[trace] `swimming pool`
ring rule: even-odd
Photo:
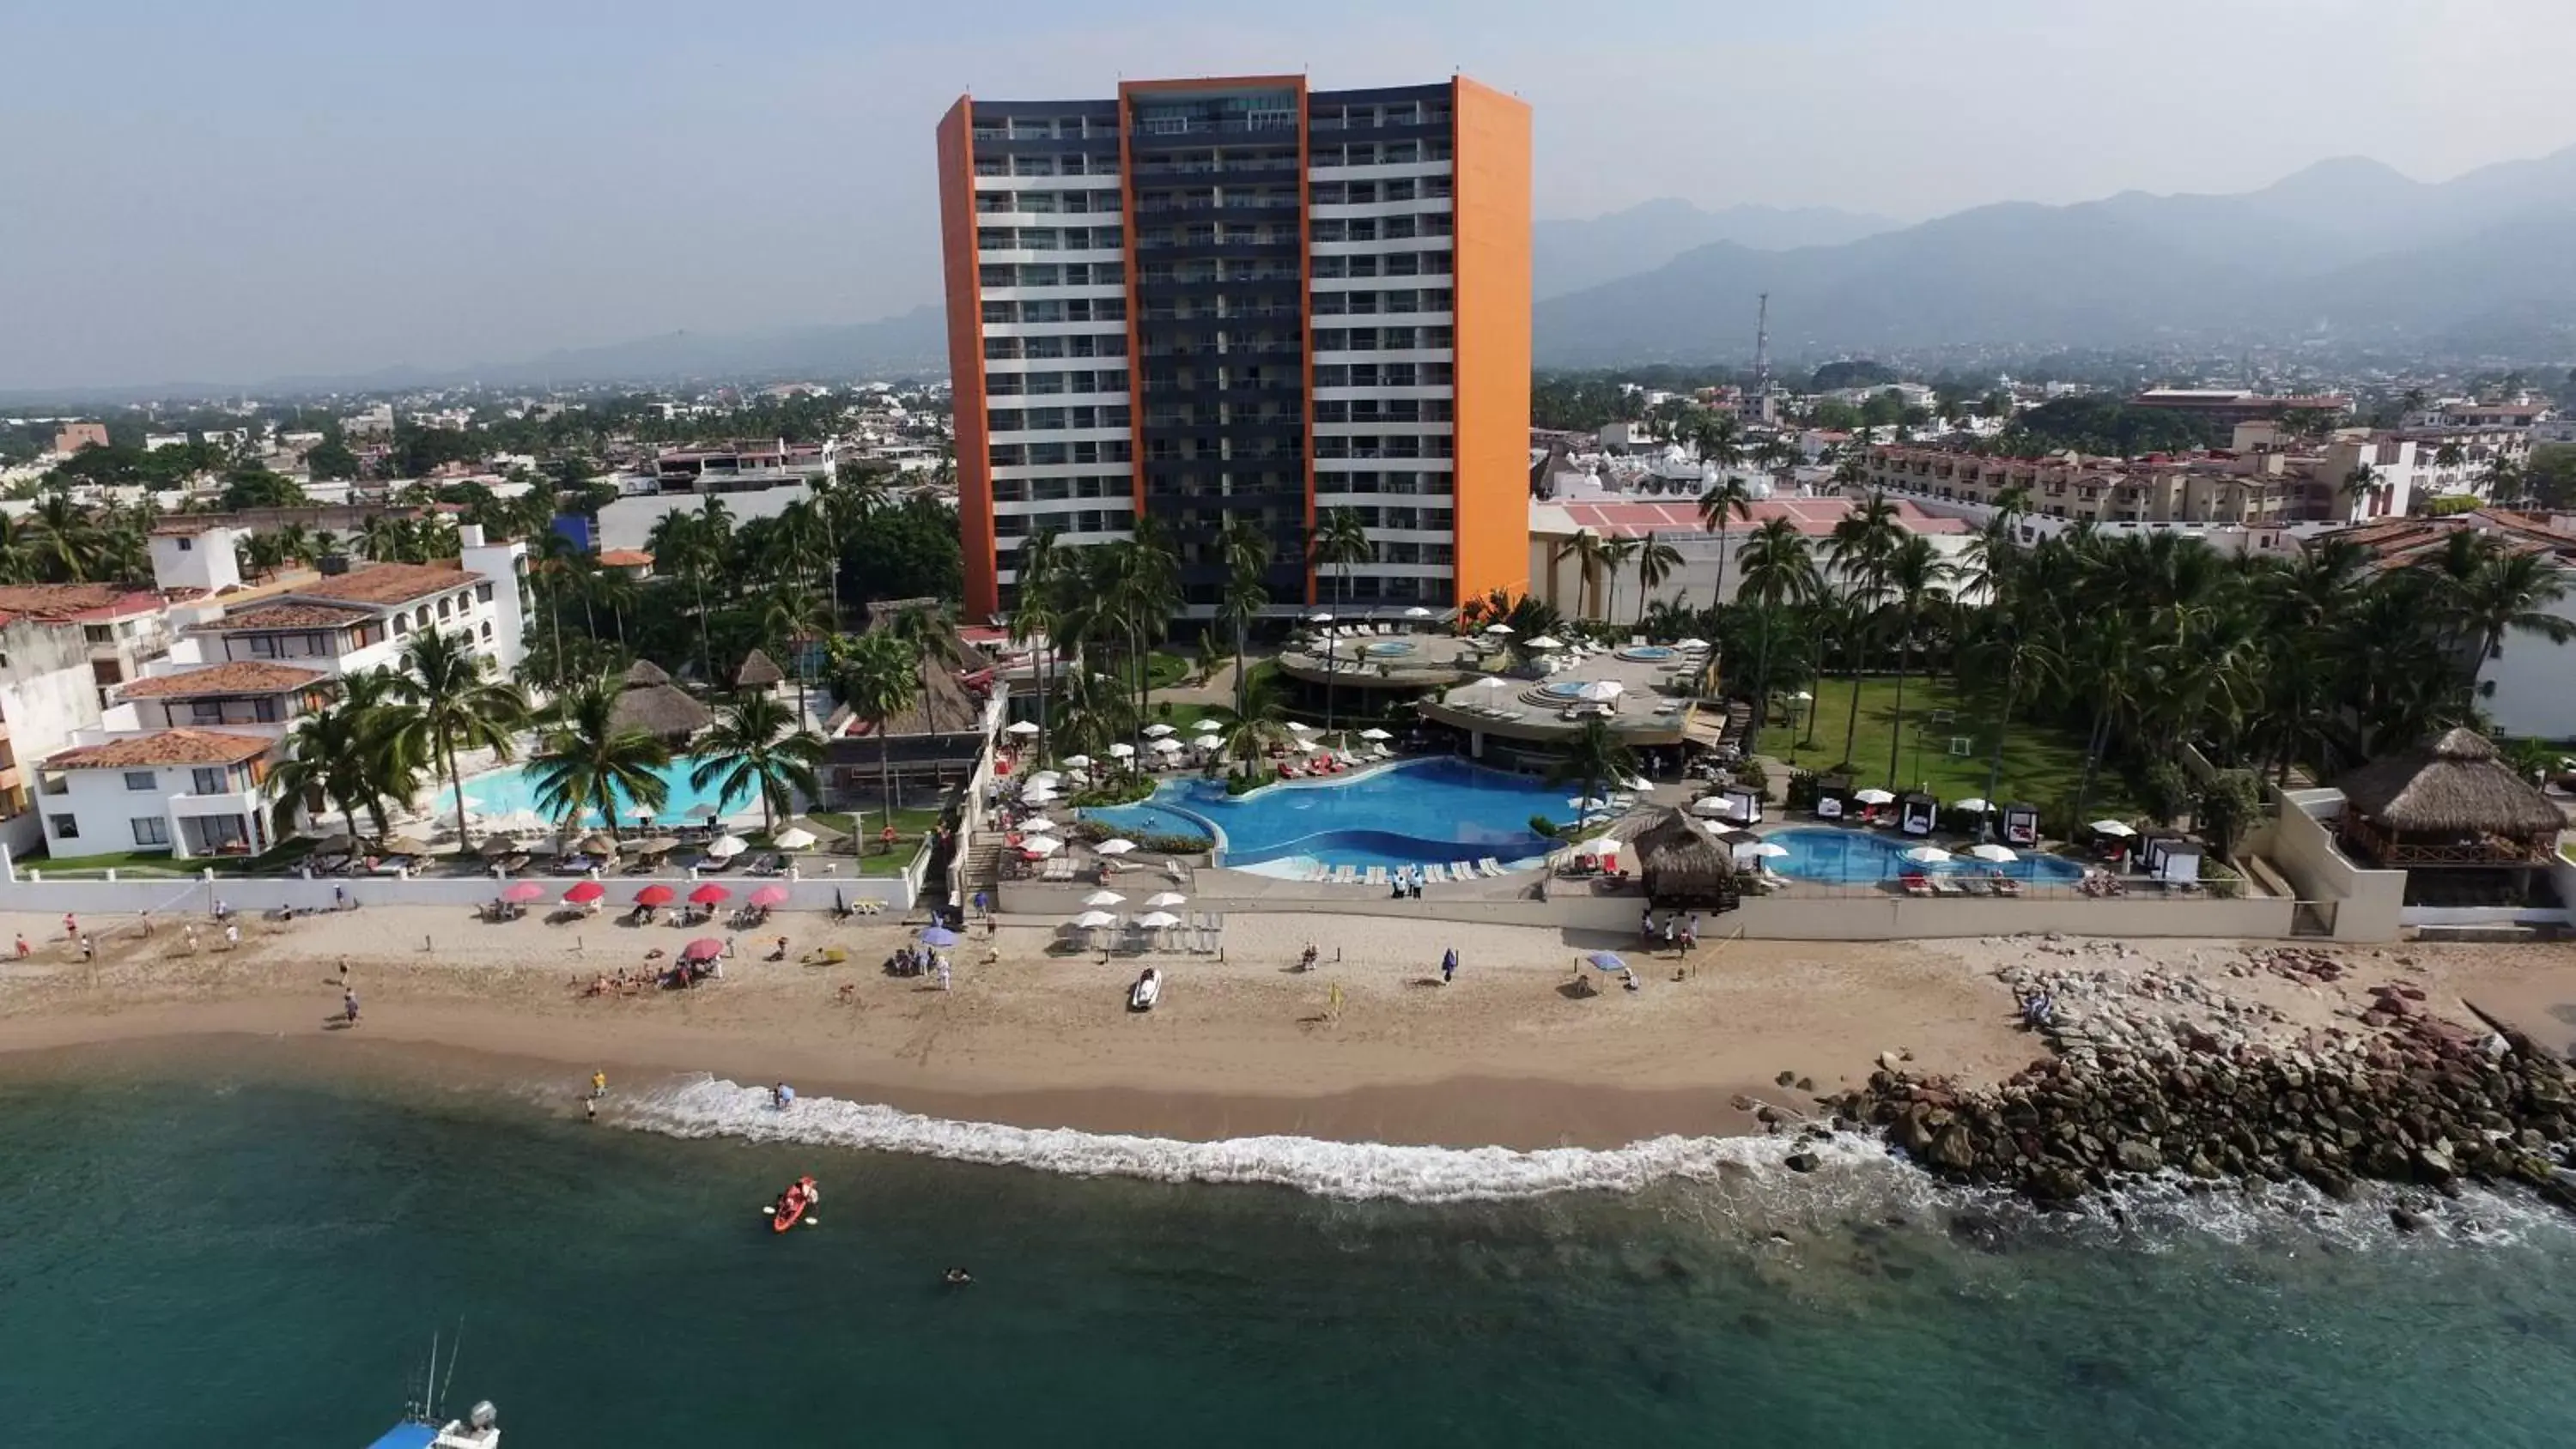
[[[2049,854],[2025,853],[2013,862],[1998,864],[1962,855],[1945,864],[1923,865],[1902,859],[1903,852],[1922,843],[1863,831],[1829,827],[1799,827],[1768,834],[1764,839],[1787,849],[1791,854],[1769,861],[1774,872],[1794,879],[1839,884],[1864,884],[1893,879],[1906,872],[1988,874],[1999,869],[2010,877],[2039,884],[2069,886],[2081,880],[2085,870],[2079,863]]]
[[[525,765],[501,769],[466,778],[461,784],[468,812],[490,816],[527,812],[552,819],[552,815],[537,804],[535,780]],[[700,762],[683,756],[654,771],[668,786],[667,800],[654,819],[673,824],[705,818],[701,808],[713,806],[725,817],[748,811],[756,814],[756,802],[748,791],[719,799],[715,790],[700,791],[691,785],[688,774]],[[438,794],[440,813],[454,811],[454,793],[443,788]],[[619,794],[620,825],[635,823],[626,813],[633,801]],[[602,824],[595,809],[585,812],[580,823],[594,826]]]
[[[1628,646],[1617,651],[1617,658],[1634,662],[1657,662],[1671,660],[1679,655],[1679,650],[1671,646],[1655,645]]]
[[[1538,692],[1551,698],[1570,701],[1580,698],[1587,682],[1578,680],[1566,680],[1548,683],[1540,686]]]
[[[1410,640],[1383,640],[1366,644],[1363,651],[1367,656],[1384,658],[1406,656],[1417,652],[1418,646]]]
[[[1228,797],[1222,782],[1195,778],[1166,781],[1147,802],[1083,812],[1122,831],[1221,835],[1225,866],[1241,868],[1281,867],[1271,873],[1294,873],[1317,866],[1414,865],[1494,857],[1507,863],[1545,855],[1550,843],[1528,829],[1533,814],[1564,824],[1572,815],[1562,787],[1448,758],[1403,762],[1348,781],[1286,782],[1240,797]]]

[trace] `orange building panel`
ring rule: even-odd
[[[1460,76],[1453,81],[1455,446],[1454,451],[1455,582],[1460,605],[1498,587],[1516,594],[1528,591],[1528,451],[1531,367],[1531,112],[1525,102]]]
[[[972,97],[960,97],[937,127],[937,151],[952,389],[954,438],[964,572],[964,616],[979,621],[994,617],[999,608],[986,395],[971,134]]]

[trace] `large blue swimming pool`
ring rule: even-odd
[[[1084,812],[1123,831],[1221,835],[1226,866],[1296,874],[1317,866],[1413,865],[1495,857],[1504,864],[1545,855],[1550,843],[1529,830],[1530,817],[1540,814],[1561,825],[1572,818],[1567,788],[1474,765],[1451,757],[1392,765],[1353,780],[1285,783],[1229,799],[1221,782],[1194,778],[1167,781],[1144,803]]]
[[[1901,859],[1904,852],[1924,842],[1865,831],[1833,827],[1799,827],[1771,833],[1764,838],[1787,849],[1791,854],[1770,860],[1772,871],[1796,879],[1839,884],[1862,884],[1894,879],[1909,871],[1928,873],[1963,872],[1985,875],[1999,869],[2011,877],[2040,884],[2071,885],[2081,880],[2085,869],[2079,863],[2056,856],[2026,852],[2013,862],[1997,864],[1960,855],[1951,862],[1926,866]]]
[[[492,817],[524,811],[552,817],[537,805],[535,783],[526,766],[516,766],[466,778],[462,785],[467,811]],[[656,771],[668,788],[668,796],[655,820],[679,825],[704,816],[695,812],[712,805],[727,817],[740,812],[758,813],[756,804],[748,792],[719,799],[715,790],[700,791],[690,784],[689,774],[699,761],[682,756]],[[453,794],[445,789],[438,791],[441,812],[453,810]],[[625,813],[633,802],[620,798],[620,826],[635,823]],[[594,809],[585,813],[581,823],[594,826],[601,824]]]

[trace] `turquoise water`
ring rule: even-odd
[[[2576,1239],[2562,1223],[2471,1201],[2436,1238],[2398,1238],[2364,1211],[2315,1223],[2242,1212],[2051,1223],[1939,1203],[1835,1173],[1435,1207],[1333,1201],[1282,1190],[1093,1179],[792,1144],[678,1140],[569,1121],[560,1103],[238,1083],[218,1089],[113,1080],[0,1088],[0,1417],[13,1445],[359,1446],[390,1422],[435,1332],[464,1335],[453,1401],[494,1398],[516,1449],[726,1444],[1508,1445],[2091,1446],[2561,1446],[2576,1429]],[[810,1169],[827,1185],[822,1226],[773,1239],[757,1212],[779,1183]],[[938,1272],[962,1262],[980,1281],[947,1291]]]
[[[1084,812],[1123,831],[1207,835],[1211,825],[1222,832],[1228,866],[1249,866],[1298,857],[1330,865],[1413,865],[1495,857],[1506,862],[1546,853],[1550,843],[1530,832],[1528,821],[1537,814],[1562,824],[1572,819],[1568,788],[1446,757],[1407,762],[1348,780],[1284,784],[1230,799],[1222,782],[1193,778],[1168,780],[1144,803]]]
[[[1923,843],[1860,830],[1827,827],[1798,827],[1764,836],[1792,852],[1769,862],[1775,872],[1801,880],[1856,884],[1891,880],[1907,872],[1989,874],[1999,869],[2012,878],[2044,885],[2070,886],[2082,880],[2084,867],[2076,862],[2048,854],[2025,852],[2013,863],[1991,863],[1962,855],[1947,863],[1923,865],[1902,859],[1904,852]]]
[[[706,817],[695,813],[708,806],[725,816],[752,809],[755,803],[749,790],[724,796],[712,789],[701,791],[691,784],[688,774],[700,762],[684,756],[654,771],[668,787],[668,798],[655,819],[665,823],[682,823]],[[470,777],[461,782],[467,810],[489,816],[525,812],[553,818],[537,805],[535,780],[526,766],[513,766]],[[621,791],[619,826],[637,823],[625,812],[634,802]],[[596,826],[602,824],[595,809],[584,813],[580,824]],[[441,791],[446,809],[453,809],[453,793]]]

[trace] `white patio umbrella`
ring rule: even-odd
[[[1057,791],[1049,788],[1032,788],[1023,791],[1020,797],[1022,804],[1039,805],[1050,803],[1059,798]]]
[[[1127,900],[1122,894],[1107,890],[1098,890],[1083,898],[1082,904],[1087,907],[1098,908],[1122,904]]]
[[[1677,642],[1675,648],[1685,650],[1705,649],[1710,647],[1708,641],[1696,638],[1686,638]]]
[[[1116,922],[1116,916],[1104,911],[1095,910],[1082,913],[1074,918],[1071,924],[1077,928],[1087,930],[1094,930],[1113,926]]]
[[[1615,854],[1621,847],[1620,842],[1613,837],[1604,835],[1582,842],[1575,847],[1574,853],[1579,856],[1597,856]]]
[[[1874,787],[1861,789],[1855,792],[1853,798],[1862,803],[1872,805],[1881,805],[1891,803],[1897,798],[1891,792]]]
[[[1161,910],[1186,904],[1186,896],[1173,892],[1162,892],[1149,897],[1144,903],[1149,910]]]
[[[1950,809],[1955,812],[1982,814],[1987,812],[1992,808],[1989,802],[1979,797],[1968,797],[1952,803]]]
[[[2135,836],[2136,832],[2133,828],[2120,821],[2109,819],[2094,821],[2089,828],[2097,833],[2121,837]]]
[[[1550,636],[1542,635],[1526,641],[1527,647],[1537,650],[1551,650],[1563,647],[1563,642]]]
[[[655,812],[653,808],[646,805],[639,804],[630,808],[627,813],[630,818],[641,820],[649,820],[654,817]]]
[[[1393,737],[1390,733],[1380,728],[1372,727],[1360,732],[1360,738],[1372,741],[1385,741]]]
[[[1598,797],[1572,797],[1567,800],[1567,805],[1571,808],[1582,811],[1589,811],[1609,808],[1609,801]]]
[[[1086,769],[1093,764],[1092,757],[1086,754],[1075,754],[1064,759],[1063,763],[1069,767],[1076,769]]]
[[[1123,741],[1109,745],[1109,752],[1113,758],[1124,759],[1133,757],[1136,752],[1135,747]]]
[[[1479,681],[1482,687],[1493,690],[1508,689],[1511,685],[1511,681],[1498,676],[1490,676]]]
[[[1921,845],[1903,852],[1903,858],[1914,863],[1925,864],[1940,864],[1954,859],[1951,852],[1936,846],[1928,845]]]
[[[1053,820],[1040,815],[1022,823],[1019,828],[1026,834],[1034,834],[1052,832],[1060,828]]]
[[[1412,619],[1425,619],[1433,617],[1433,610],[1420,606],[1412,606],[1403,611],[1404,617]]]
[[[1018,721],[1006,726],[1005,732],[1017,736],[1026,737],[1042,733],[1041,727],[1032,721]]]
[[[747,842],[738,836],[725,835],[712,842],[706,849],[707,855],[719,859],[729,859],[740,854],[748,848]]]
[[[1122,838],[1113,838],[1098,844],[1095,848],[1096,852],[1102,855],[1115,856],[1129,853],[1137,848],[1135,842]]]
[[[1064,842],[1054,836],[1041,834],[1024,838],[1018,848],[1023,854],[1036,857],[1050,855],[1064,848]]]
[[[1198,735],[1193,742],[1196,746],[1205,749],[1211,749],[1219,747],[1224,743],[1221,734],[1212,732]]]
[[[1063,777],[1062,772],[1050,769],[1037,772],[1027,777],[1028,784],[1037,787],[1051,787],[1061,783]]]
[[[812,832],[800,827],[791,827],[773,837],[772,843],[779,848],[789,850],[803,850],[817,843],[817,838]]]
[[[1221,733],[1225,727],[1224,722],[1210,718],[1203,718],[1195,723],[1193,729],[1200,733]]]
[[[1150,747],[1159,754],[1170,754],[1177,753],[1186,748],[1182,742],[1173,737],[1162,737],[1153,741]]]
[[[1290,721],[1287,728],[1296,734],[1312,734],[1318,732],[1318,727],[1303,721]]]
[[[1516,632],[1512,627],[1506,624],[1496,623],[1485,628],[1483,632],[1490,635],[1509,636]]]
[[[1974,846],[1966,853],[1977,859],[1998,864],[2011,862],[2018,859],[2017,853],[2010,848],[1999,844],[1987,843]]]
[[[1180,919],[1166,912],[1155,911],[1138,918],[1135,923],[1141,927],[1149,929],[1164,929],[1181,924]]]
[[[1601,680],[1582,683],[1577,692],[1577,698],[1587,702],[1608,702],[1616,700],[1624,693],[1624,685],[1614,680]]]
[[[1156,738],[1169,736],[1177,732],[1175,728],[1168,724],[1158,722],[1147,727],[1141,732],[1149,738]]]
[[[1731,815],[1735,812],[1729,801],[1723,795],[1707,795],[1693,802],[1691,809],[1693,814],[1703,817],[1714,817]]]
[[[1767,840],[1741,848],[1737,853],[1743,856],[1757,858],[1774,858],[1785,857],[1793,853],[1786,847]]]

